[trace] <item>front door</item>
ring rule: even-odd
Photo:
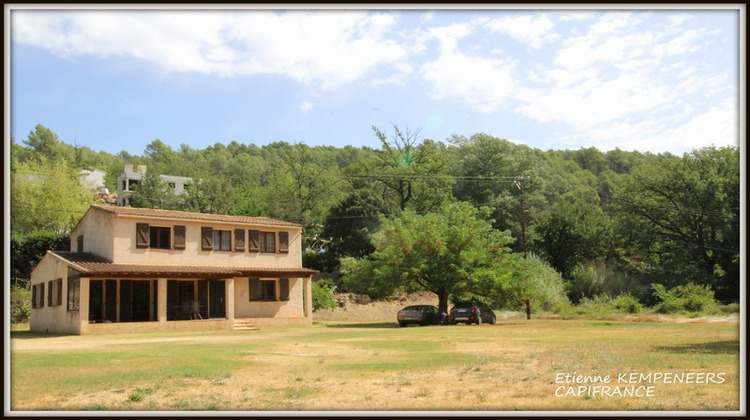
[[[209,318],[226,318],[225,297],[225,280],[209,280]]]

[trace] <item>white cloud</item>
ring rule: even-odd
[[[737,102],[732,99],[728,99],[704,111],[696,114],[689,106],[683,112],[660,118],[652,118],[644,121],[626,122],[617,123],[611,126],[602,126],[587,134],[594,138],[598,139],[598,147],[603,150],[611,150],[617,147],[624,150],[646,150],[654,152],[664,152],[681,153],[712,145],[721,146],[730,145],[739,146]]]
[[[586,33],[560,40],[563,48],[559,50],[550,65],[538,64],[531,69],[525,83],[517,89],[515,97],[519,100],[518,112],[540,122],[562,124],[570,128],[576,137],[596,142],[606,149],[615,147],[654,150],[663,146],[663,150],[686,150],[695,145],[705,144],[707,136],[713,134],[720,145],[733,137],[720,124],[730,123],[727,116],[732,108],[724,99],[732,96],[731,84],[725,76],[718,76],[694,55],[703,47],[705,30],[679,27],[683,19],[672,19],[666,29],[643,23],[647,16],[616,12],[604,14],[591,23]],[[721,106],[704,111],[713,101],[724,101]]]
[[[492,32],[506,33],[519,41],[527,44],[536,49],[540,48],[545,42],[550,42],[559,38],[559,34],[551,33],[554,27],[554,23],[548,16],[544,15],[530,16],[529,14],[515,17],[510,16],[492,20],[487,24]]]
[[[424,80],[430,83],[432,89],[427,93],[431,99],[440,100],[448,98],[470,104],[476,110],[487,113],[497,110],[507,98],[513,87],[513,71],[515,64],[512,60],[464,54],[460,49],[458,44],[461,39],[470,35],[478,25],[486,23],[487,19],[477,19],[470,22],[429,29],[425,37],[439,40],[439,55],[437,59],[423,64],[418,72]]]
[[[387,13],[343,12],[314,13],[302,11],[273,12],[269,11],[226,12],[218,11],[169,11],[79,11],[63,12],[41,11],[13,11],[12,41],[42,47],[61,57],[71,57],[85,54],[101,56],[117,55],[134,57],[152,63],[164,72],[195,72],[225,76],[263,74],[280,74],[300,82],[318,85],[326,91],[360,79],[380,66],[390,66],[401,63],[407,56],[406,46],[387,38],[388,31],[395,23],[395,18]]]
[[[498,109],[506,99],[513,87],[513,64],[499,59],[490,59],[469,56],[456,52],[444,52],[437,60],[423,65],[421,69],[421,76],[433,86],[428,97],[438,100],[446,98],[456,98],[471,105],[476,109],[482,112],[492,112]]]
[[[307,101],[303,101],[300,106],[300,110],[301,109],[303,113],[306,113],[314,107],[313,103]]]

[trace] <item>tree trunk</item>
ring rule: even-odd
[[[439,300],[438,309],[443,312],[448,313],[448,294],[444,286],[435,293],[438,295]]]

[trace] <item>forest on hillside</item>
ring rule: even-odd
[[[735,147],[706,147],[681,155],[644,153],[617,149],[604,152],[593,147],[576,150],[540,150],[482,133],[439,140],[423,138],[419,131],[397,126],[372,129],[382,147],[325,147],[279,141],[262,146],[233,142],[195,149],[183,143],[177,150],[156,138],[137,156],[123,151],[116,155],[63,141],[50,129],[39,124],[24,140],[11,140],[11,277],[23,280],[43,248],[64,247],[67,235],[97,194],[81,187],[77,177],[82,168],[96,168],[106,171],[106,186],[113,192],[125,164],[147,165],[147,176],[138,188],[132,205],[214,213],[272,217],[302,224],[306,240],[304,264],[339,279],[342,258],[365,258],[375,250],[371,240],[385,219],[397,219],[405,212],[416,215],[434,214],[450,203],[465,202],[482,211],[494,230],[507,234],[513,241],[508,245],[512,253],[529,255],[553,269],[564,282],[566,295],[573,303],[599,295],[628,294],[646,305],[655,301],[654,283],[669,289],[690,284],[709,287],[723,303],[739,301],[740,259],[740,181],[739,150]],[[198,180],[184,196],[175,197],[160,182],[158,174],[185,176]]]

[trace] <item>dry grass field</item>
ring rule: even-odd
[[[123,334],[88,336],[44,336],[16,330],[11,337],[11,411],[61,410],[284,411],[432,410],[548,411],[588,410],[645,411],[736,411],[740,409],[739,368],[739,328],[737,322],[658,322],[531,319],[506,317],[494,325],[465,325],[398,328],[395,320],[363,321],[318,320],[312,328],[291,328],[228,332]],[[632,397],[611,393],[641,393]]]

